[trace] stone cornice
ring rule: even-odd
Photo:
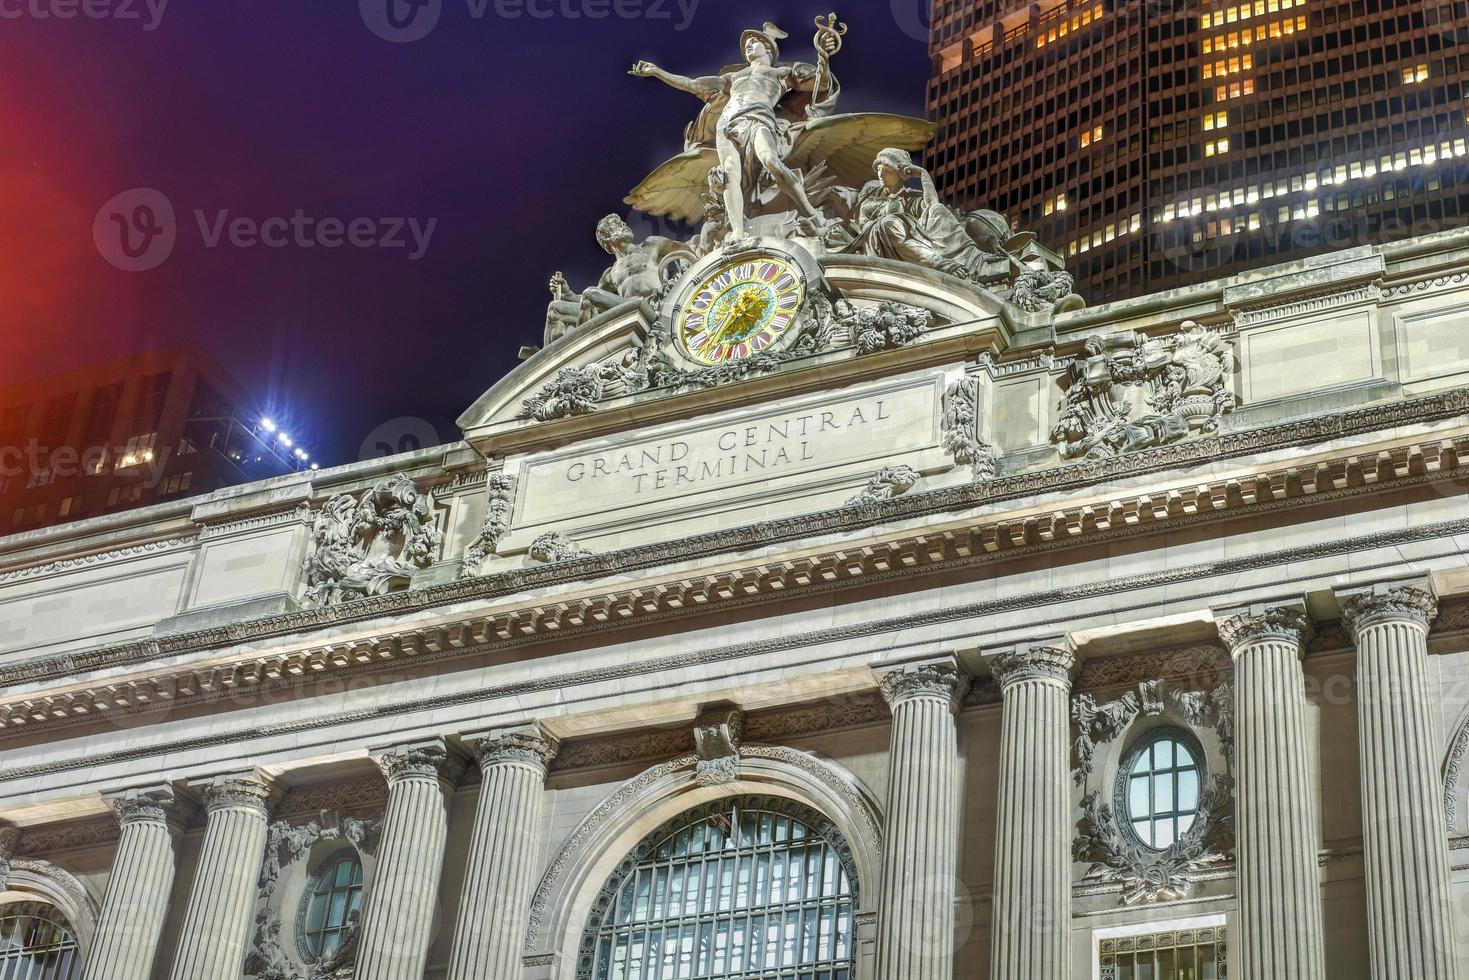
[[[450,604],[477,602],[555,586],[650,569],[680,561],[719,555],[1023,499],[1037,494],[1082,490],[1095,484],[1396,427],[1452,419],[1469,412],[1469,387],[1425,396],[1153,448],[1112,459],[1083,461],[973,484],[906,493],[861,512],[843,507],[550,564],[522,568],[320,608],[306,609],[218,627],[0,667],[0,686],[74,676],[83,672],[140,663],[233,645],[406,615]],[[1457,469],[1465,435],[1449,440],[1437,439],[1383,453],[1351,454],[1312,468],[1283,467],[1219,483],[1154,490],[1114,504],[1063,509],[1050,516],[1007,520],[1002,516],[979,527],[977,535],[985,551],[999,551],[1035,542],[1082,541],[1091,532],[1125,523],[1233,509],[1295,496],[1315,496],[1319,490],[1381,485],[1411,475]],[[920,533],[903,544],[921,549],[927,542]],[[842,556],[834,553],[827,561],[840,564]]]
[[[1362,591],[1345,597],[1341,604],[1344,623],[1353,635],[1359,635],[1364,630],[1386,621],[1406,621],[1415,623],[1426,631],[1438,615],[1438,602],[1431,592],[1409,585]]]
[[[97,566],[180,549],[195,544],[199,539],[198,534],[153,541],[149,541],[111,550],[58,559],[40,564],[0,569],[0,583],[8,582],[87,567]]]
[[[111,752],[96,752],[66,760],[0,770],[0,782],[219,746],[237,746],[253,739],[295,734],[343,724],[381,721],[417,712],[505,700],[546,692],[564,692],[574,687],[674,669],[695,670],[752,656],[874,636],[897,636],[910,630],[962,621],[980,616],[1059,606],[1105,596],[1122,597],[1137,590],[1277,567],[1374,548],[1393,547],[1469,533],[1468,519],[1399,529],[1355,538],[1326,540],[1303,546],[1163,571],[1115,578],[1042,592],[979,601],[858,624],[774,636],[750,642],[688,652],[615,666],[539,676],[530,680],[477,688],[452,694],[391,702],[339,713],[266,726],[223,730],[209,735]],[[1440,626],[1463,631],[1469,621],[1469,602],[1448,606]],[[746,597],[750,605],[767,601],[762,594]],[[1116,612],[1121,616],[1131,609],[1120,601]],[[974,691],[989,691],[988,685],[974,685]],[[761,724],[757,715],[751,731]]]
[[[1295,606],[1284,605],[1247,610],[1220,619],[1217,624],[1221,640],[1236,658],[1251,644],[1269,641],[1276,641],[1297,645],[1302,656],[1312,630],[1311,622],[1303,609]]]
[[[811,593],[985,562],[1185,527],[1204,522],[1424,485],[1456,477],[1466,437],[1349,456],[1312,467],[1287,467],[1265,471],[1250,479],[1233,478],[1115,499],[1102,508],[1082,502],[1013,522],[1002,516],[956,529],[940,530],[828,552],[695,577],[538,604],[530,596],[520,609],[452,624],[222,664],[136,679],[108,680],[53,695],[42,692],[0,701],[0,732],[29,731],[184,704],[373,671],[397,659],[435,660],[520,646],[550,633],[560,637],[717,608],[734,608],[776,594]],[[114,648],[114,665],[159,657],[170,639]],[[97,667],[92,654],[75,654],[53,660],[53,676],[66,676]],[[38,679],[24,674],[35,664],[0,669],[0,682]],[[883,512],[911,494],[878,505]],[[553,572],[576,561],[540,567]]]

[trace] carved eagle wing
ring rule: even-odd
[[[658,167],[629,193],[624,201],[638,210],[653,216],[667,216],[675,220],[696,222],[703,217],[703,196],[708,190],[708,174],[718,161],[717,152],[711,147],[694,147],[670,159]]]
[[[823,162],[840,181],[859,188],[873,177],[873,161],[880,150],[890,147],[911,151],[922,150],[933,137],[938,125],[922,119],[885,113],[852,113],[825,117],[808,123],[798,137],[787,162],[794,169],[805,170]]]

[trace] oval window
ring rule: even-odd
[[[1157,851],[1166,850],[1191,829],[1198,817],[1201,780],[1200,750],[1178,730],[1166,729],[1150,734],[1130,752],[1122,774],[1121,794],[1126,820],[1136,837],[1144,846]]]

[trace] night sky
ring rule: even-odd
[[[593,238],[594,227],[653,166],[682,149],[682,129],[700,109],[697,99],[625,72],[640,57],[682,74],[706,74],[738,59],[738,33],[769,18],[790,32],[784,56],[811,59],[812,18],[831,4],[715,1],[661,0],[442,0],[439,21],[421,41],[391,44],[368,29],[384,0],[169,0],[152,30],[159,0],[0,0],[0,383],[187,341],[198,342],[328,465],[356,460],[369,431],[412,429],[401,417],[425,418],[442,442],[457,438],[457,415],[514,364],[519,345],[540,343],[550,273],[561,268],[578,289],[607,265]],[[834,65],[844,85],[841,109],[921,113],[928,68],[925,0],[849,0],[838,12],[851,29]],[[105,203],[133,187],[159,191],[175,211],[173,251],[149,272],[123,272],[103,259],[93,225]],[[320,219],[371,219],[359,238],[382,237],[398,218],[434,226],[419,260],[412,231],[404,227],[402,248],[301,248],[290,231],[284,248],[208,243],[220,220],[291,218],[299,209],[316,236]],[[640,234],[664,229],[634,221]]]

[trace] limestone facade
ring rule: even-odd
[[[1037,312],[947,273],[868,255],[806,256],[808,286],[839,297],[822,342],[746,375],[637,385],[628,373],[667,313],[638,300],[614,306],[537,352],[465,412],[460,442],[0,540],[0,917],[43,914],[66,930],[88,980],[213,980],[819,976],[882,980],[1121,978],[1161,956],[1191,957],[1200,977],[1469,978],[1469,563],[1469,483],[1469,233],[1447,233],[1390,246],[1366,247],[1108,306]],[[735,974],[716,876],[726,850],[792,876],[744,938],[808,968]],[[635,948],[673,972],[631,971]]]

